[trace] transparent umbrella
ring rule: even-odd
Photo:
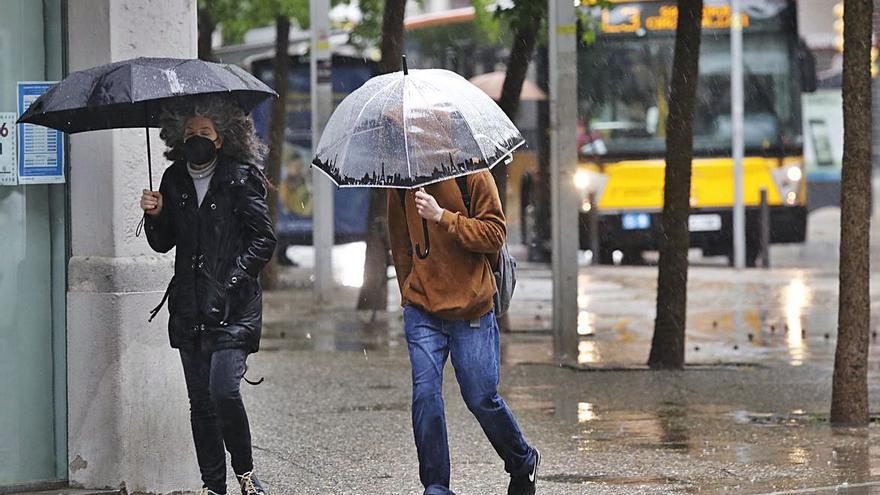
[[[344,99],[331,116],[322,134],[312,163],[331,178],[339,187],[371,187],[412,189],[486,169],[508,160],[514,151],[525,143],[521,133],[491,98],[484,92],[457,74],[446,70],[433,69],[408,71],[404,60],[404,70],[375,77]],[[428,244],[426,224],[423,220],[426,249]]]
[[[378,187],[411,189],[492,167],[508,158],[524,141],[520,132],[491,98],[478,88],[457,74],[445,70],[432,69],[397,72],[374,77],[342,101],[330,118],[321,137],[313,164],[324,172],[340,187]]]

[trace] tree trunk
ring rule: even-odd
[[[834,368],[831,413],[831,422],[837,424],[866,425],[869,421],[867,373],[870,321],[869,266],[870,245],[871,171],[871,135],[872,131],[871,108],[871,90],[870,57],[873,7],[870,0],[850,0],[845,5],[844,17],[843,108],[844,130],[844,146],[841,188],[841,216],[838,336]]]
[[[550,156],[551,143],[549,130],[550,126],[550,115],[549,102],[541,101],[538,107],[538,172],[533,188],[534,193],[535,211],[534,233],[532,242],[529,246],[529,253],[528,257],[530,261],[549,263],[552,258],[552,248],[550,243],[552,222],[550,200],[551,191]],[[543,47],[538,50],[537,63],[537,83],[542,90],[549,93],[549,62],[547,48]]]
[[[198,21],[198,58],[202,60],[213,61],[214,59],[212,41],[214,32],[217,25],[216,21],[213,17],[212,8],[212,2],[208,1],[204,8],[198,9],[197,17]]]
[[[664,204],[662,216],[662,235],[660,239],[660,252],[655,325],[648,365],[653,369],[683,369],[685,358],[685,335],[689,239],[688,218],[690,211],[691,170],[693,153],[693,122],[698,70],[703,0],[678,0],[679,9],[669,101],[669,113],[667,123]]]
[[[386,191],[382,189],[376,189],[371,192],[368,214],[368,229],[366,241],[366,251],[364,267],[364,282],[359,295],[357,309],[378,311],[387,309],[388,299],[388,283],[387,274],[389,245],[387,232]],[[380,72],[387,73],[400,70],[404,33],[405,0],[386,0],[384,5],[382,39],[380,46],[381,53]]]
[[[288,77],[290,62],[288,53],[289,35],[291,23],[288,17],[280,15],[276,17],[276,34],[273,82],[274,90],[280,95],[273,103],[271,115],[269,151],[265,172],[268,179],[274,184],[280,184],[280,180],[287,115],[286,105],[288,89]],[[267,265],[264,274],[264,286],[269,289],[278,288],[279,284],[279,270],[277,257],[273,256]],[[267,197],[270,217],[276,226],[278,221],[278,199],[277,190],[270,190]],[[278,247],[284,250],[284,245]]]
[[[504,82],[498,103],[500,107],[511,121],[515,122],[520,105],[520,97],[530,62],[536,45],[537,35],[542,22],[541,17],[533,17],[528,24],[514,29],[514,39],[506,69]],[[507,206],[507,166],[499,163],[493,170],[493,174],[503,206]]]

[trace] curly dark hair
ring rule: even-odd
[[[219,137],[223,138],[223,146],[218,150],[218,154],[240,163],[252,164],[260,168],[267,151],[266,147],[256,134],[254,122],[240,107],[221,96],[211,95],[195,96],[185,102],[165,106],[160,116],[160,137],[168,147],[164,156],[171,161],[185,160],[182,147],[186,122],[194,116],[206,117],[211,120]]]

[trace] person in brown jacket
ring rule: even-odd
[[[495,282],[492,267],[506,238],[506,225],[497,188],[489,170],[466,176],[472,214],[468,213],[456,180],[451,179],[401,194],[392,190],[388,196],[388,217],[392,254],[402,297],[405,330],[412,370],[412,421],[425,495],[450,495],[450,464],[442,389],[443,368],[450,355],[464,401],[477,420],[511,476],[508,495],[534,494],[540,453],[528,445],[512,413],[497,391],[500,375],[500,334],[494,311]],[[423,243],[422,218],[428,221],[428,232],[432,242],[431,250],[425,260],[413,255],[413,246]]]

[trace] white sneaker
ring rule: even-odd
[[[251,471],[237,477],[241,487],[241,491],[242,495],[267,495],[267,492],[260,481],[252,471]]]

